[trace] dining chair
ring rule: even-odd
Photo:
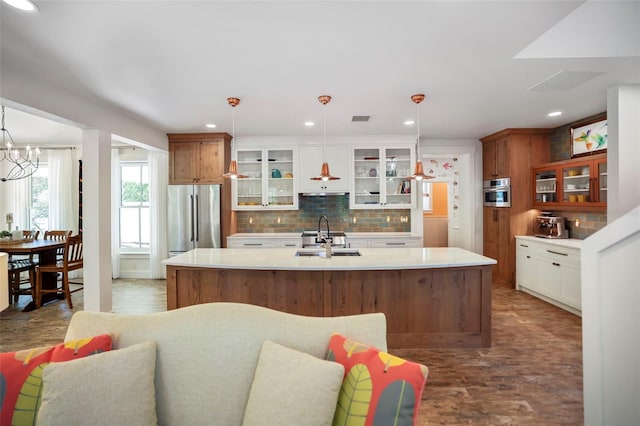
[[[52,240],[59,241],[64,240],[71,236],[72,232],[71,230],[48,230],[44,232],[43,240]],[[61,261],[63,254],[63,248],[57,249],[56,258]]]
[[[34,298],[35,286],[35,270],[38,263],[34,259],[33,253],[27,256],[21,255],[10,255],[8,260],[9,286],[9,300],[13,299],[14,303],[18,301],[20,295],[30,295]],[[40,231],[23,230],[23,238],[32,238],[34,241],[38,239]],[[22,272],[28,272],[28,277],[22,278]]]
[[[45,265],[39,265],[36,269],[36,284],[35,301],[36,307],[41,307],[42,294],[49,293],[60,293],[64,294],[69,309],[73,308],[71,297],[71,293],[80,290],[82,287],[75,289],[71,292],[69,284],[69,272],[83,268],[83,248],[82,235],[77,235],[66,238],[62,258],[54,263]],[[42,289],[42,277],[43,273],[58,273],[62,275],[61,286],[51,289]]]

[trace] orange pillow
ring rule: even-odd
[[[113,337],[110,333],[98,336],[62,343],[52,347],[44,347],[12,352],[0,353],[0,393],[2,400],[0,400],[0,425],[34,425],[36,418],[42,392],[42,370],[51,362],[59,362],[68,361],[111,350]]]
[[[357,342],[335,333],[330,339],[327,359],[341,363],[346,370],[333,421],[333,426],[362,425],[415,425],[416,416],[428,373],[426,366],[399,358],[364,344]]]

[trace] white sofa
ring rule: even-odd
[[[208,303],[160,313],[140,315],[100,313],[80,311],[74,314],[67,331],[65,341],[78,339],[105,333],[114,333],[114,350],[149,341],[156,342],[155,396],[158,425],[241,425],[262,345],[266,339],[322,359],[325,357],[330,336],[336,332],[386,351],[386,319],[382,313],[337,317],[308,317],[289,314],[252,305],[231,303]],[[283,410],[288,402],[283,400]]]

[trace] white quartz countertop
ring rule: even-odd
[[[346,232],[347,239],[348,237],[356,238],[372,238],[387,237],[391,238],[414,237],[420,237],[420,234],[408,232]],[[302,232],[288,232],[286,233],[237,233],[229,235],[227,238],[261,238],[259,239],[270,238],[278,239],[287,238],[301,238]]]
[[[166,265],[175,266],[209,268],[235,269],[276,270],[377,270],[443,268],[488,265],[496,264],[496,260],[459,248],[364,248],[358,249],[362,256],[334,256],[330,258],[306,256],[296,256],[296,251],[310,249],[282,248],[266,249],[198,248],[165,260],[161,263]]]
[[[561,247],[580,249],[582,244],[583,240],[577,239],[556,239],[544,238],[532,236],[517,236],[514,238],[518,239],[548,244],[555,245]]]

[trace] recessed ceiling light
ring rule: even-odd
[[[404,122],[404,125],[408,125],[407,126],[415,124],[415,121],[413,120],[408,120]]]
[[[560,111],[556,111],[548,113],[549,118],[550,117],[554,117],[562,115],[562,112]]]
[[[37,7],[36,4],[29,0],[3,0],[5,3],[15,8],[25,11],[29,12],[33,12],[37,11]]]
[[[310,127],[315,125],[315,123],[310,121],[308,121],[304,123],[305,126]]]
[[[205,125],[207,126],[205,127],[210,128],[216,128],[216,124],[210,123],[209,123]]]

